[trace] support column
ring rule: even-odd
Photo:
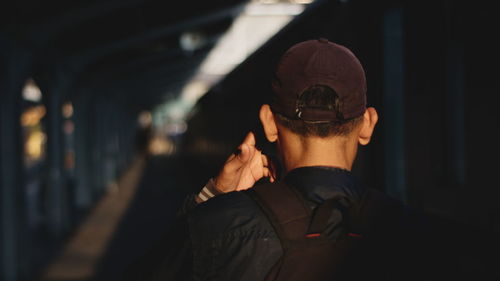
[[[103,124],[105,120],[104,115],[106,114],[104,106],[102,104],[102,100],[100,97],[96,97],[93,101],[93,106],[92,110],[93,114],[91,122],[91,130],[92,138],[91,153],[92,157],[91,161],[92,165],[92,188],[93,200],[99,199],[103,192],[103,185],[104,181],[103,170],[103,156],[104,148],[103,150],[104,142],[104,131]]]
[[[75,131],[75,158],[76,182],[75,199],[77,210],[86,210],[92,203],[92,193],[91,166],[90,161],[91,153],[89,141],[91,136],[89,133],[89,112],[90,107],[89,102],[89,96],[83,93],[74,98],[74,109]]]
[[[15,281],[19,279],[20,244],[19,235],[21,211],[20,203],[22,187],[22,178],[23,168],[22,164],[23,154],[20,119],[21,109],[22,88],[28,74],[29,56],[19,48],[14,48],[8,40],[0,36],[0,54],[8,54],[8,56],[0,56],[0,179],[0,269],[0,279],[6,281]]]
[[[464,81],[464,49],[462,40],[460,34],[462,29],[459,25],[462,21],[458,12],[454,12],[459,4],[449,1],[447,4],[446,14],[447,34],[446,80],[446,114],[445,119],[447,132],[446,133],[446,156],[447,178],[452,186],[463,186],[465,183],[465,175],[466,171],[465,162],[465,104]]]
[[[383,101],[385,130],[384,134],[385,142],[385,150],[386,192],[390,195],[405,202],[407,201],[406,182],[405,132],[405,101],[404,97],[405,93],[404,84],[405,79],[404,54],[403,13],[403,8],[392,8],[385,13],[384,18],[384,93]]]
[[[62,237],[64,232],[68,230],[68,210],[66,178],[64,171],[64,149],[63,122],[62,109],[63,97],[67,87],[70,83],[62,73],[56,72],[49,78],[48,87],[42,89],[46,94],[44,96],[47,109],[47,136],[48,176],[48,192],[47,197],[49,212],[49,224],[51,233],[56,237]]]

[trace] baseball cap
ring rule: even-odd
[[[285,52],[278,63],[272,85],[275,95],[275,100],[271,106],[274,111],[292,119],[298,119],[306,121],[341,121],[351,119],[362,115],[366,108],[366,80],[364,70],[360,62],[348,48],[323,38],[301,42],[294,45]],[[319,85],[327,86],[335,92],[339,99],[339,105],[335,109],[319,106],[309,107],[300,102],[302,93],[310,87]]]

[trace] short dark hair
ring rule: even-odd
[[[291,119],[277,112],[274,112],[276,120],[282,125],[298,135],[306,137],[311,136],[323,137],[338,136],[345,136],[352,132],[355,127],[362,121],[362,115],[351,119],[343,119],[340,121],[306,121],[299,119]],[[320,108],[330,110],[335,110],[339,116],[342,116],[341,107],[341,102],[338,96],[334,90],[327,86],[321,85],[315,85],[308,88],[302,93],[299,101],[300,106]]]

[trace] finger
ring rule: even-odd
[[[275,166],[273,161],[266,155],[262,154],[262,160],[263,166],[268,168],[270,172],[270,179],[272,176],[273,180],[276,178],[275,171]]]
[[[265,167],[263,169],[263,176],[266,177],[270,178],[271,180],[272,176],[271,171],[270,172],[269,168]]]
[[[263,167],[262,170],[263,177],[269,177],[269,169],[265,167]]]
[[[241,151],[237,156],[236,158],[243,164],[247,162],[251,159],[252,155],[251,147],[248,144],[244,143],[240,145],[240,151]]]
[[[268,157],[264,154],[261,155],[262,159],[262,163],[264,167],[268,167],[269,165]]]
[[[256,149],[254,150],[254,154],[253,156],[249,162],[250,172],[251,170],[252,175],[256,181],[260,179],[263,175],[263,172],[265,167],[263,164],[261,151],[260,151]]]
[[[255,146],[256,142],[255,135],[250,131],[246,136],[244,140],[243,139],[243,144],[246,144],[251,146]]]
[[[228,158],[225,163],[227,163],[231,161],[236,157],[238,156],[235,154],[231,154]]]
[[[239,169],[249,161],[252,155],[251,150],[249,146],[245,144],[241,144],[238,149],[241,152],[238,154],[231,154],[226,161],[223,168],[225,171],[230,173],[238,170]]]
[[[264,177],[265,177],[269,178],[270,182],[274,182],[275,180],[275,178],[272,172],[269,168],[265,167],[263,169],[263,173]]]

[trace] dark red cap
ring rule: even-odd
[[[292,119],[300,119],[306,121],[341,121],[357,117],[363,114],[366,108],[366,79],[362,65],[353,53],[345,47],[322,38],[317,40],[310,40],[299,43],[287,50],[280,60],[275,74],[276,78],[272,85],[276,96],[275,102],[272,106],[273,110]],[[340,100],[340,112],[330,109],[319,107],[310,108],[299,106],[299,101],[303,91],[314,85],[328,86],[336,92]]]

